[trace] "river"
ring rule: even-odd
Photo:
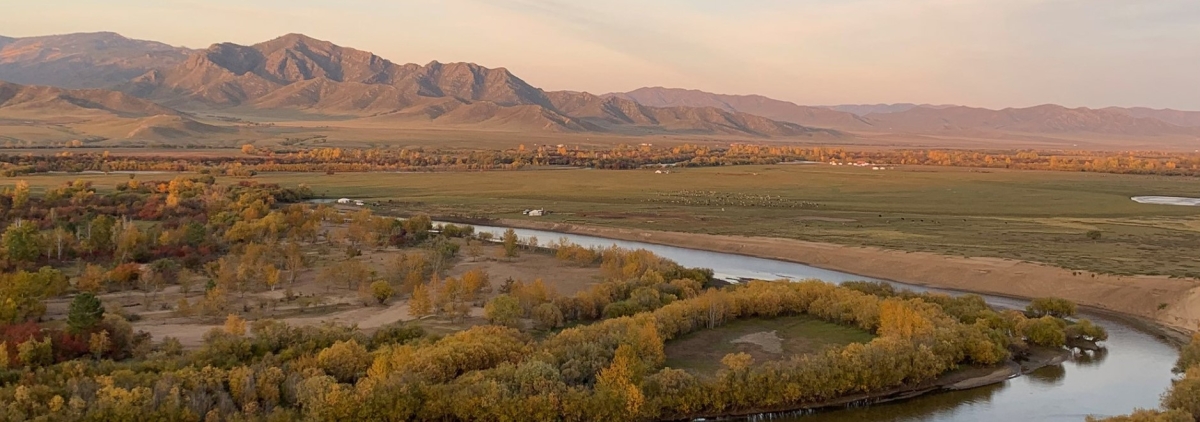
[[[1156,408],[1172,377],[1171,369],[1179,352],[1167,342],[1128,324],[1098,315],[1084,314],[1087,318],[1109,330],[1107,350],[1101,354],[1076,357],[1058,366],[1053,366],[995,385],[965,391],[942,393],[868,407],[835,410],[806,415],[777,415],[755,419],[799,422],[858,421],[1082,421],[1087,415],[1108,416],[1128,413],[1137,408]],[[685,266],[711,268],[717,277],[728,280],[751,279],[819,279],[831,282],[876,279],[781,261],[644,243],[536,230],[514,229],[522,239],[535,236],[542,244],[564,238],[579,245],[602,247],[615,246],[631,249],[645,249]],[[995,306],[1013,308],[1024,308],[1024,301],[983,295],[987,302]],[[499,237],[506,228],[475,225],[476,232],[490,232]],[[940,291],[930,288],[894,283],[897,287],[918,291]]]

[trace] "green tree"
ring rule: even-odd
[[[68,325],[73,333],[80,333],[85,332],[96,326],[99,322],[103,320],[104,309],[100,300],[91,293],[85,292],[76,295],[70,305],[67,320]]]
[[[100,215],[91,220],[88,224],[84,232],[84,245],[89,252],[101,254],[111,253],[113,250],[116,220],[108,215]]]
[[[523,310],[518,299],[508,294],[498,296],[490,301],[485,306],[485,318],[491,323],[497,325],[501,325],[518,328],[520,319],[523,315]]]
[[[29,222],[21,220],[18,220],[7,227],[3,235],[2,239],[7,257],[15,261],[22,262],[35,262],[41,255],[41,241],[37,226]]]

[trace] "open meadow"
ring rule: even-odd
[[[320,197],[361,199],[378,204],[377,211],[402,214],[421,213],[444,217],[529,220],[696,233],[776,237],[972,257],[995,257],[1045,263],[1065,268],[1115,274],[1200,276],[1200,249],[1178,246],[1200,242],[1200,208],[1134,203],[1129,197],[1143,195],[1200,196],[1200,185],[1193,178],[1086,173],[993,170],[934,167],[899,167],[887,170],[827,165],[775,165],[701,168],[673,168],[661,175],[655,170],[610,171],[581,169],[553,169],[495,172],[382,173],[263,173],[253,180],[290,186],[308,184]],[[36,189],[80,178],[107,190],[129,179],[128,174],[54,174],[23,177]],[[551,212],[545,217],[526,217],[521,211],[542,208]],[[170,174],[142,174],[138,179],[171,179]]]

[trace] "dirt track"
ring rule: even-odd
[[[991,258],[967,258],[917,252],[909,252],[863,247],[855,247],[777,238],[726,236],[626,229],[514,220],[502,220],[499,225],[577,234],[682,247],[788,261],[817,267],[910,284],[1013,297],[1030,298],[1054,296],[1068,299],[1082,305],[1147,319],[1173,329],[1191,333],[1200,327],[1200,285],[1197,281],[1156,276],[1114,276],[1075,271],[1033,263]]]

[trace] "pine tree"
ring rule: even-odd
[[[69,308],[67,322],[72,332],[76,333],[80,333],[88,331],[103,319],[104,309],[100,300],[91,293],[85,292],[75,296]]]

